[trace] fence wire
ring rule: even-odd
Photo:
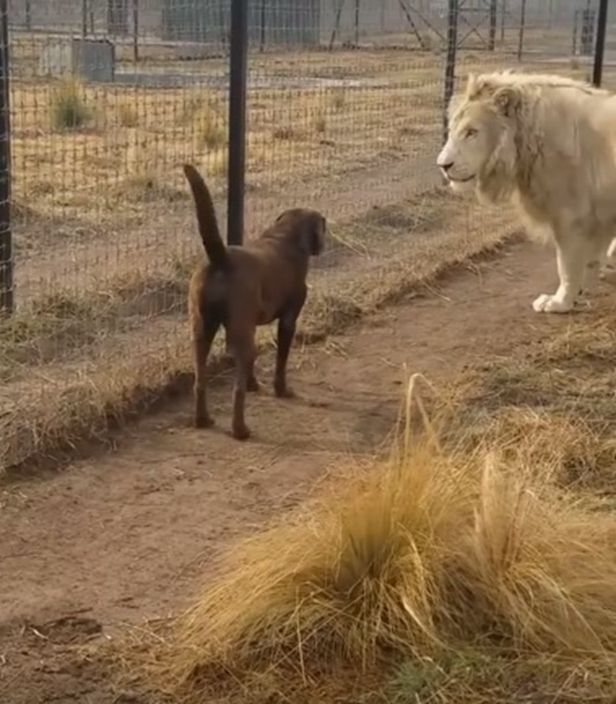
[[[211,186],[223,224],[227,181],[230,0],[9,0],[7,13],[10,122],[5,121],[3,138],[10,147],[12,252],[0,246],[0,258],[12,266],[13,313],[0,320],[0,466],[7,466],[84,433],[101,433],[110,417],[191,367],[185,317],[187,281],[201,251],[191,202],[180,165],[195,162]],[[254,237],[284,208],[300,206],[319,208],[332,224],[327,252],[315,264],[304,327],[320,334],[408,289],[440,262],[455,261],[500,238],[516,226],[510,213],[489,211],[444,191],[434,162],[442,141],[447,60],[459,86],[469,73],[512,67],[588,78],[594,50],[597,3],[568,0],[458,0],[455,45],[452,52],[451,2],[430,0],[249,0],[249,52],[247,85],[246,238]],[[610,85],[614,35],[609,27],[604,80]]]

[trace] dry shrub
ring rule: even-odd
[[[134,100],[131,102],[124,100],[117,105],[117,116],[120,126],[128,128],[137,128],[139,121],[139,115]]]
[[[419,438],[412,437],[408,421],[404,439],[397,444],[388,460],[376,461],[364,471],[353,470],[340,484],[329,485],[323,495],[295,515],[237,545],[220,561],[217,574],[191,610],[178,620],[169,639],[152,647],[147,674],[168,695],[202,703],[215,695],[222,679],[244,686],[260,674],[285,671],[287,679],[277,678],[281,702],[299,683],[354,668],[367,672],[393,661],[427,662],[479,647],[500,654],[550,657],[553,668],[560,657],[613,666],[616,642],[616,518],[557,487],[552,480],[557,467],[528,465],[525,452],[501,454],[499,446],[481,445],[474,453],[442,448],[433,426]]]
[[[325,112],[323,110],[319,110],[314,114],[313,119],[313,125],[316,132],[320,133],[324,133],[327,128],[327,120]]]
[[[203,169],[206,174],[211,177],[223,177],[226,175],[228,167],[228,153],[227,149],[220,149],[208,154],[204,161]]]
[[[163,200],[170,201],[184,200],[187,196],[185,190],[178,190],[169,182],[168,169],[164,153],[159,142],[152,139],[148,133],[138,130],[131,129],[128,133],[128,141],[126,153],[126,166],[127,178],[117,185],[117,194],[121,198],[144,202],[154,201],[159,202]]]
[[[333,108],[338,111],[342,110],[345,106],[346,102],[346,91],[344,87],[333,89],[331,96],[331,103]]]
[[[85,103],[85,92],[81,83],[78,79],[71,77],[60,80],[51,91],[51,116],[53,128],[57,130],[66,130],[77,129],[85,126],[92,116],[91,111]]]
[[[222,116],[212,109],[208,107],[203,107],[194,115],[195,145],[198,152],[204,149],[211,151],[220,149],[225,146],[228,140],[226,122]]]
[[[613,312],[609,309],[592,316],[575,316],[565,329],[521,355],[484,361],[479,368],[469,371],[467,380],[468,386],[464,401],[466,422],[472,422],[475,436],[482,438],[489,436],[503,448],[510,448],[516,452],[522,446],[530,462],[550,462],[559,467],[559,481],[613,493],[613,469],[616,463],[616,436],[613,431],[616,414],[613,391],[616,385],[616,331]]]
[[[294,128],[290,126],[279,126],[274,129],[272,133],[272,137],[277,140],[281,140],[285,141],[289,140],[298,139],[300,135],[299,131]]]

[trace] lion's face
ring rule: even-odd
[[[449,132],[448,139],[437,159],[437,164],[454,190],[465,190],[474,186],[501,143],[505,127],[500,117],[490,104],[479,102],[468,102],[452,112],[449,121]]]

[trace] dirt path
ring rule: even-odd
[[[530,306],[536,294],[552,290],[556,280],[553,253],[526,245],[514,245],[497,260],[459,271],[435,290],[382,312],[357,328],[330,339],[323,346],[294,351],[289,376],[300,398],[285,403],[272,398],[268,356],[261,360],[261,377],[266,389],[250,400],[248,418],[255,436],[247,444],[236,443],[228,437],[230,395],[228,383],[222,384],[212,393],[217,429],[199,432],[190,427],[190,400],[184,399],[126,431],[116,452],[76,464],[58,475],[0,486],[0,700],[8,704],[44,702],[107,704],[119,700],[96,673],[66,665],[73,646],[122,621],[164,616],[180,607],[201,582],[213,549],[233,536],[251,531],[268,517],[291,506],[306,496],[334,459],[349,452],[369,451],[385,438],[397,416],[403,379],[402,364],[436,379],[446,378],[483,355],[511,354],[513,348],[541,340],[549,329],[567,325],[567,317],[537,316]]]

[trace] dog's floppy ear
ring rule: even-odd
[[[326,219],[318,213],[312,213],[303,217],[300,227],[300,240],[302,249],[310,256],[316,256],[320,254],[324,248],[326,229]]]

